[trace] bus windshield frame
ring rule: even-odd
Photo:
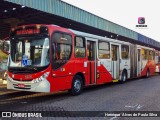
[[[48,34],[44,34],[36,33],[38,34],[34,34],[16,35],[13,36],[11,37],[10,46],[11,44],[10,49],[11,49],[10,54],[8,67],[8,71],[9,71],[13,73],[33,73],[41,71],[46,69],[50,64],[50,38]],[[13,35],[13,33],[17,33],[16,32],[15,30],[12,34]]]

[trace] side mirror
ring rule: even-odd
[[[8,40],[4,40],[2,43],[2,51],[6,54],[10,54],[10,41]]]

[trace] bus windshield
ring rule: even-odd
[[[49,38],[45,37],[44,38],[40,37],[41,38],[31,37],[29,38],[25,37],[17,38],[19,37],[15,38],[12,38],[11,41],[11,50],[9,62],[9,67],[43,67],[49,65],[50,61],[49,54]]]

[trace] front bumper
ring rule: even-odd
[[[50,92],[50,84],[47,79],[42,79],[44,80],[38,83],[34,83],[34,80],[30,81],[17,81],[9,77],[7,79],[7,89],[11,89],[15,90],[24,91],[39,92]],[[24,87],[20,87],[17,85],[22,84],[24,85]]]

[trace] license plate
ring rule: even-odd
[[[23,84],[18,84],[17,86],[20,88],[24,88],[26,86]]]

